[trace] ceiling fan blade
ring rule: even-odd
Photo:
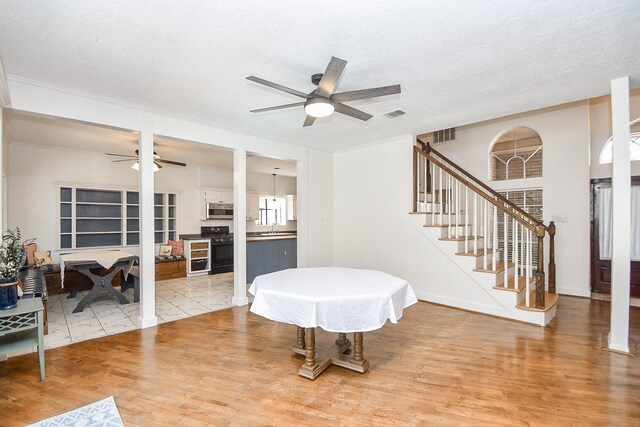
[[[250,112],[255,113],[270,111],[283,109],[293,107],[303,106],[306,102],[299,102],[297,103],[287,104],[278,106],[263,108],[254,110],[250,110]]]
[[[311,116],[307,115],[303,125],[303,127],[312,126],[316,119],[316,117]]]
[[[317,91],[318,95],[325,97],[330,97],[333,93],[338,83],[340,77],[347,63],[347,61],[334,57],[332,57],[318,85],[318,89]]]
[[[377,97],[400,93],[401,93],[401,89],[400,85],[391,85],[393,86],[388,86],[368,89],[337,93],[331,96],[331,99],[335,102],[346,102]]]
[[[106,155],[111,156],[126,157],[130,158],[135,159],[138,157],[136,156],[126,155],[110,153],[103,153]]]
[[[335,103],[335,111],[361,120],[366,121],[373,117],[373,116],[360,110],[354,108],[340,103]]]
[[[119,160],[114,160],[111,162],[124,162],[137,161],[137,159],[123,159]]]
[[[178,166],[182,166],[185,167],[186,165],[186,163],[168,160],[162,159],[155,159],[154,161],[157,163],[163,163],[170,164]],[[159,164],[158,166],[160,166]]]
[[[275,89],[280,90],[299,97],[307,99],[309,97],[305,93],[271,82],[254,76],[250,76],[245,79],[255,82]]]
[[[161,169],[164,167],[157,162],[159,161],[154,161],[154,164],[159,168],[157,169]]]

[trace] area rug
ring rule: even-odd
[[[111,396],[102,400],[68,412],[49,418],[28,426],[29,427],[92,427],[96,426],[107,427],[124,427],[123,423],[113,397]]]

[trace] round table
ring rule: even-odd
[[[305,356],[305,362],[298,373],[305,378],[314,379],[330,365],[334,364],[362,373],[367,371],[369,364],[363,355],[363,333],[381,328],[388,320],[395,324],[402,317],[403,309],[417,302],[415,295],[409,284],[404,280],[379,271],[334,267],[289,269],[256,277],[249,290],[255,297],[250,311],[275,321],[297,325],[297,339],[291,351]],[[339,334],[335,345],[325,351],[315,352],[315,327]],[[345,334],[354,332],[354,348],[352,354],[345,354],[352,346]]]

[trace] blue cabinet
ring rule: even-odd
[[[247,283],[251,283],[256,276],[295,267],[297,266],[297,240],[293,239],[287,239],[285,240],[269,240],[250,242],[247,243]]]

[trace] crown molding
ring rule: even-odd
[[[11,102],[8,85],[1,57],[0,59],[0,107],[2,108],[11,106]]]

